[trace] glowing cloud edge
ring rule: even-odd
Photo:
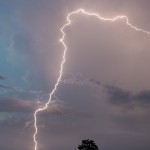
[[[82,13],[85,15],[92,16],[93,16],[102,21],[109,21],[113,22],[120,19],[125,19],[126,23],[126,25],[135,30],[138,31],[142,32],[150,36],[150,32],[147,31],[142,29],[138,28],[130,23],[128,17],[123,15],[121,16],[117,16],[113,18],[105,18],[100,16],[99,14],[91,12],[88,12],[83,9],[78,9],[78,10],[68,13],[66,19],[67,23],[63,25],[60,29],[61,34],[62,32],[62,36],[59,40],[63,46],[64,48],[63,52],[62,61],[60,65],[59,75],[53,89],[49,95],[49,99],[47,103],[46,102],[45,106],[41,107],[36,110],[35,109],[34,116],[34,125],[35,131],[33,135],[34,145],[35,143],[34,148],[34,150],[37,150],[38,142],[36,139],[36,136],[38,132],[37,121],[37,116],[38,112],[40,112],[46,109],[50,103],[52,99],[52,97],[55,92],[56,91],[59,84],[61,80],[63,73],[63,67],[65,63],[66,59],[66,55],[68,48],[67,50],[67,46],[64,41],[65,37],[66,33],[65,35],[64,29],[71,24],[71,22],[70,17],[75,14]]]

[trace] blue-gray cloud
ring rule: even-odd
[[[6,80],[7,78],[3,76],[0,75],[0,80]]]
[[[0,112],[33,112],[35,108],[35,103],[31,101],[23,100],[15,98],[8,98],[0,97]]]
[[[14,87],[7,86],[3,85],[0,85],[0,88],[8,90],[14,91],[18,90]]]
[[[104,87],[104,91],[108,94],[109,100],[111,104],[120,105],[124,106],[123,105],[127,106],[127,107],[131,105],[134,106],[139,105],[137,106],[146,107],[150,107],[150,90],[142,90],[138,92],[135,93],[131,91],[125,90],[119,87],[110,85],[107,85]]]

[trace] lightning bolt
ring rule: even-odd
[[[34,148],[34,150],[37,150],[38,146],[38,140],[37,142],[36,137],[38,132],[37,121],[37,117],[38,113],[46,109],[52,100],[52,97],[55,93],[62,78],[63,72],[63,68],[66,60],[67,46],[65,42],[64,43],[65,35],[66,35],[64,31],[64,30],[67,26],[71,25],[71,19],[70,19],[72,15],[79,14],[79,13],[82,14],[89,16],[91,16],[95,17],[101,21],[107,21],[114,22],[120,19],[123,19],[127,22],[125,22],[127,26],[128,26],[136,31],[139,31],[144,33],[148,35],[149,36],[150,36],[150,32],[147,31],[142,29],[135,26],[130,23],[128,17],[123,15],[121,16],[117,16],[113,18],[105,18],[96,13],[90,12],[85,11],[87,10],[82,9],[78,9],[78,10],[68,13],[66,19],[67,22],[60,28],[60,32],[62,33],[62,37],[59,40],[63,46],[64,48],[63,52],[62,59],[60,66],[59,75],[53,89],[49,95],[49,99],[47,103],[42,107],[41,107],[36,110],[35,109],[34,116],[34,125],[35,131],[33,135],[34,145],[35,143]]]

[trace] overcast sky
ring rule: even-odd
[[[68,47],[68,51],[62,80],[47,110],[38,115],[38,124],[39,132],[37,136],[38,144],[38,150],[76,150],[82,139],[94,139],[100,150],[150,150],[150,83],[150,66],[149,68],[150,60],[150,36],[141,32],[137,32],[125,24],[125,20],[119,20],[115,22],[107,22],[101,21],[93,17],[78,14],[71,17],[72,24],[65,29],[66,36],[65,41]],[[34,145],[32,136],[34,132],[33,123],[33,115],[34,111],[48,100],[48,95],[53,88],[59,73],[60,63],[62,59],[63,47],[59,41],[61,34],[60,29],[66,21],[66,17],[68,13],[83,7],[86,11],[99,13],[102,17],[114,17],[118,15],[127,15],[131,24],[136,26],[145,30],[150,31],[150,19],[149,15],[150,1],[146,0],[45,0],[0,0],[0,150],[33,150]]]

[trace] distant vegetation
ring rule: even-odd
[[[86,139],[88,140],[82,140],[82,144],[78,146],[78,149],[81,150],[99,150],[98,147],[93,140],[92,140]]]

